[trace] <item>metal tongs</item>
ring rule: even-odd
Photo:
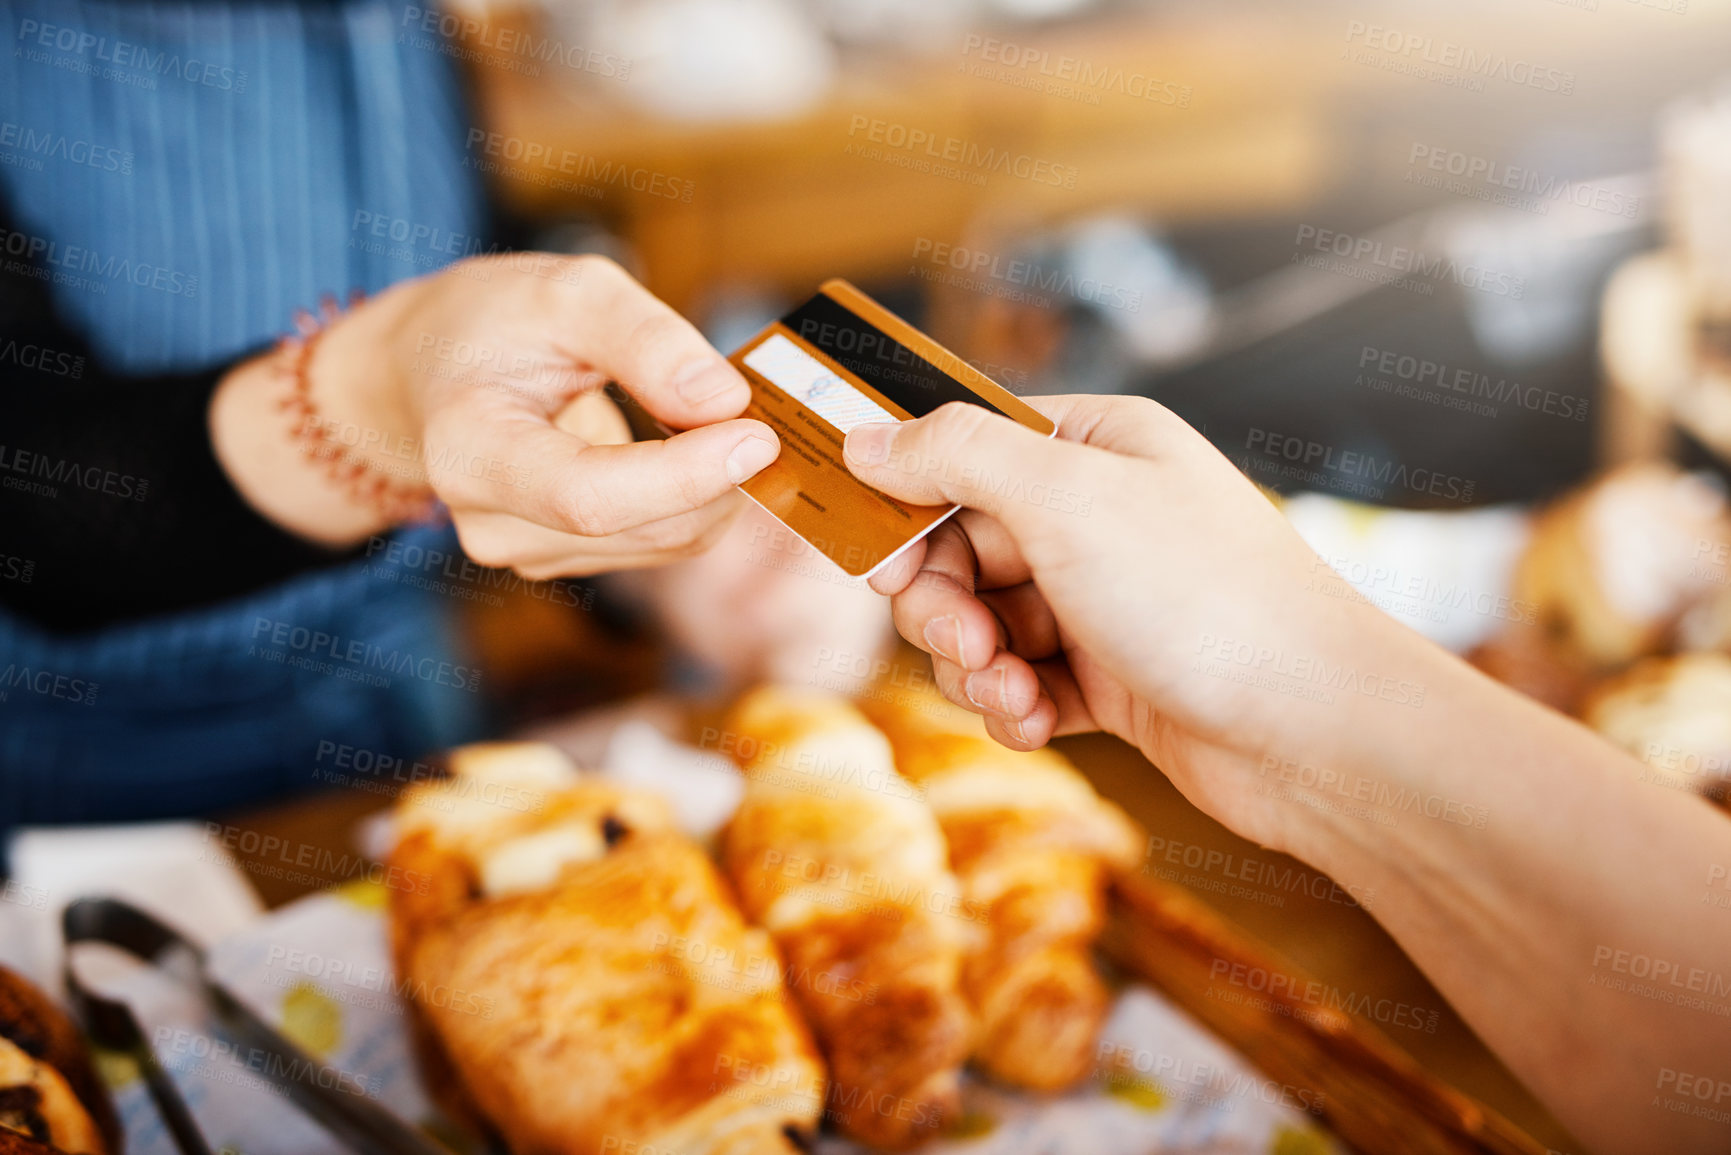
[[[305,1053],[254,1013],[206,972],[204,952],[192,941],[146,912],[114,899],[81,899],[66,907],[61,922],[67,948],[64,976],[73,1007],[93,1041],[126,1054],[137,1064],[163,1121],[183,1155],[214,1155],[189,1108],[155,1055],[128,1004],[92,991],[79,980],[71,959],[71,948],[78,943],[101,943],[114,947],[165,973],[172,956],[182,953],[196,965],[198,992],[232,1040],[270,1058],[260,1074],[281,1089],[290,1101],[350,1150],[367,1155],[452,1155],[446,1148],[368,1098],[340,1091],[319,1082],[332,1068]]]

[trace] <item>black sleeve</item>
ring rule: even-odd
[[[54,631],[80,632],[130,619],[206,604],[249,592],[345,557],[298,539],[255,512],[233,487],[213,453],[206,418],[210,398],[228,365],[189,374],[142,378],[108,373],[79,337],[57,321],[40,268],[0,255],[0,605]]]

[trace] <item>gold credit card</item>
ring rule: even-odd
[[[739,487],[753,500],[851,576],[866,577],[955,512],[957,506],[915,506],[888,496],[855,479],[842,460],[846,431],[866,423],[913,420],[953,400],[984,406],[1046,436],[1056,431],[1049,419],[842,279],[826,281],[818,294],[752,338],[729,358],[750,383],[753,399],[745,415],[769,423],[782,442],[780,458]]]

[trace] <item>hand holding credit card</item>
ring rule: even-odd
[[[843,460],[843,441],[848,430],[867,423],[914,420],[954,400],[984,406],[1046,436],[1056,431],[1052,421],[842,279],[826,281],[818,294],[752,338],[728,359],[747,377],[753,397],[745,415],[769,423],[782,441],[781,457],[739,487],[750,498],[851,576],[868,577],[955,512],[956,506],[915,506],[885,495],[853,477]]]

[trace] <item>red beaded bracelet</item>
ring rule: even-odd
[[[279,403],[279,408],[296,415],[291,437],[300,444],[307,461],[324,467],[330,479],[345,490],[350,499],[374,509],[393,524],[433,520],[443,508],[429,486],[402,484],[376,470],[333,435],[330,423],[321,414],[312,397],[310,367],[319,339],[343,312],[334,297],[323,297],[318,316],[301,309],[295,314],[296,333],[282,337],[277,347],[279,369],[290,380],[290,394]],[[359,290],[351,294],[348,307],[352,308],[365,298]]]

